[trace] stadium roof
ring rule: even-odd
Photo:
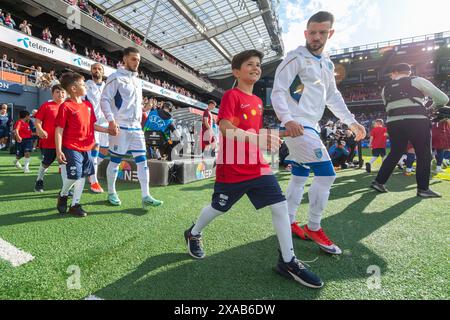
[[[263,51],[265,55],[264,63],[278,59],[283,56],[284,49],[281,36],[276,9],[279,0],[134,0],[94,0],[94,2],[108,14],[131,28],[189,66],[211,77],[223,74],[230,73],[229,67],[232,56],[241,51],[249,49],[257,49]]]

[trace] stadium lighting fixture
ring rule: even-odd
[[[423,49],[422,47],[422,51],[426,51],[426,50],[425,46]]]
[[[433,49],[433,47],[429,47],[428,46],[427,51],[432,51]]]
[[[438,45],[434,47],[434,50],[437,50],[441,47]]]

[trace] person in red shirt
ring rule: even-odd
[[[58,195],[57,208],[60,214],[67,213],[67,202],[69,191],[74,185],[73,199],[68,213],[78,216],[83,217],[87,214],[82,208],[80,204],[80,200],[85,183],[85,177],[94,174],[94,167],[92,159],[91,151],[95,143],[94,130],[101,132],[108,132],[108,129],[96,124],[96,118],[93,106],[90,102],[81,100],[86,94],[86,88],[83,76],[73,72],[69,72],[62,75],[60,82],[62,86],[66,91],[69,97],[59,108],[55,123],[55,138],[56,158],[61,165],[61,173],[63,181],[62,189]]]
[[[435,151],[436,165],[437,163],[436,170],[437,173],[443,172],[442,166],[444,162],[444,155],[446,151],[450,149],[450,119],[444,119],[439,121],[433,122],[432,129],[432,147]]]
[[[287,277],[311,288],[320,288],[323,284],[320,278],[310,271],[296,259],[293,248],[292,237],[286,200],[276,179],[264,159],[259,146],[263,145],[266,150],[278,151],[281,140],[278,135],[268,134],[266,130],[261,130],[263,109],[261,99],[252,93],[254,84],[260,79],[263,54],[256,50],[248,50],[235,55],[232,60],[232,72],[238,83],[236,88],[226,91],[221,102],[218,117],[218,122],[220,130],[220,148],[217,161],[216,178],[211,204],[203,209],[199,218],[184,234],[189,254],[196,259],[202,259],[205,255],[201,239],[201,231],[214,219],[230,210],[233,205],[246,194],[256,209],[269,206],[272,212],[272,220],[278,239],[280,247],[279,261],[276,267],[277,272]]]
[[[372,150],[372,157],[370,162],[366,163],[366,171],[370,174],[372,165],[378,158],[378,157],[382,157],[382,161],[384,161],[386,154],[386,147],[388,134],[387,133],[387,129],[384,125],[384,121],[381,119],[377,119],[374,123],[374,127],[370,133],[370,139],[369,146]]]
[[[42,160],[35,185],[35,192],[44,192],[44,181],[43,183],[44,176],[51,164],[55,161],[56,157],[55,134],[55,125],[56,119],[60,106],[66,99],[66,93],[63,87],[59,84],[52,87],[52,96],[53,100],[46,102],[40,106],[35,116],[36,134],[40,137],[39,145],[42,156]]]
[[[15,123],[14,130],[15,137],[17,144],[16,157],[13,162],[17,169],[21,169],[22,167],[19,160],[24,157],[24,173],[30,173],[29,165],[31,158],[30,156],[33,148],[32,133],[29,122],[30,122],[30,114],[27,110],[23,110],[19,112],[19,120]]]
[[[202,120],[201,143],[202,153],[213,155],[213,150],[211,150],[215,148],[215,139],[214,132],[212,128],[213,123],[213,119],[211,111],[215,109],[217,104],[214,100],[209,100],[208,105],[203,114]]]

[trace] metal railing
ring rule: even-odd
[[[15,63],[11,63],[10,61],[0,60],[0,80],[2,80],[17,83],[24,85],[33,86],[38,86],[39,82],[36,76],[37,69],[29,67]]]
[[[333,56],[355,52],[364,51],[383,48],[398,45],[402,45],[420,42],[426,41],[439,40],[447,38],[450,38],[450,30],[442,32],[431,34],[422,35],[418,36],[392,40],[381,42],[368,44],[364,45],[356,46],[330,51],[329,54]]]

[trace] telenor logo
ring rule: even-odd
[[[17,39],[17,42],[22,42],[25,48],[29,48],[29,41],[30,41],[28,37],[24,37],[26,38],[21,38]]]
[[[77,59],[72,60],[80,66],[81,66],[81,58],[75,58]]]

